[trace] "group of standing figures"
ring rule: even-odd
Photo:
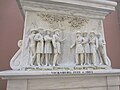
[[[32,59],[30,63],[31,66],[35,66],[34,65],[35,60],[38,66],[42,66],[44,61],[44,57],[45,59],[45,66],[49,66],[50,64],[51,58],[51,54],[54,54],[54,59],[53,57],[52,65],[54,66],[59,63],[57,63],[58,58],[61,53],[61,49],[60,48],[61,42],[65,40],[66,39],[62,40],[61,41],[60,35],[60,31],[61,30],[57,29],[54,31],[54,35],[52,36],[51,37],[51,32],[50,30],[46,30],[46,34],[44,36],[44,29],[41,28],[37,30],[31,30],[31,34],[29,36],[29,43],[30,41],[29,46],[29,50],[31,55],[30,55]]]
[[[30,65],[33,66],[34,66],[34,62],[36,62],[37,66],[41,66],[43,65],[48,66],[52,64],[49,63],[52,62],[53,67],[54,65],[55,67],[58,63],[58,58],[61,53],[61,41],[62,43],[65,39],[61,40],[60,30],[58,29],[55,30],[53,35],[51,37],[51,31],[49,30],[45,30],[46,34],[44,36],[44,29],[40,28],[37,30],[31,30],[31,32],[29,36],[29,50],[31,58]],[[88,35],[88,32],[84,32],[82,33],[79,31],[77,31],[76,34],[76,39],[74,41],[73,45],[70,46],[70,48],[71,50],[74,46],[76,49],[76,57],[75,61],[76,65],[97,65],[97,60],[98,62],[97,54],[101,59],[102,60],[100,64],[108,65],[107,64],[107,56],[105,50],[105,44],[104,40],[100,34],[95,34],[95,32],[90,32]],[[53,60],[51,62],[51,58],[51,54],[53,54]]]
[[[76,65],[98,65],[98,61],[99,61],[99,65],[108,65],[107,56],[105,50],[106,52],[105,47],[105,42],[101,35],[102,34],[95,34],[95,32],[91,31],[88,35],[88,32],[84,32],[82,33],[79,31],[77,31],[76,34],[76,39],[73,45],[71,45],[71,50],[75,45],[76,47]]]

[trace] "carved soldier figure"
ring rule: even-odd
[[[57,56],[61,54],[61,42],[65,40],[66,39],[62,40],[61,41],[60,34],[60,30],[58,29],[56,29],[53,36],[52,42],[54,49],[54,54],[53,65],[54,67],[57,63],[58,65],[57,61],[59,56]]]
[[[85,32],[83,32],[83,40],[84,52],[85,65],[89,65],[90,64],[89,59],[90,52],[89,39],[88,34],[85,30]]]
[[[105,50],[105,46],[106,44],[104,40],[101,35],[102,34],[99,34],[97,35],[98,39],[98,50],[102,59],[103,62],[106,66],[107,64],[107,56]]]
[[[46,65],[47,67],[50,63],[51,56],[52,52],[52,37],[49,35],[51,35],[51,31],[47,30],[46,31],[46,35],[44,36],[45,44],[44,52],[45,54]]]
[[[83,40],[82,33],[79,31],[78,30],[76,34],[76,38],[75,43],[71,46],[71,50],[75,45],[76,47],[76,65],[79,65],[79,61],[81,66],[82,64],[83,66],[84,60],[84,49],[83,44],[82,46]]]
[[[43,30],[41,27],[39,30],[38,28],[38,32],[35,36],[35,38],[34,38],[37,43],[36,54],[37,58],[36,56],[37,65],[40,66],[42,65],[44,56],[44,43]]]
[[[91,31],[89,35],[90,37],[89,41],[90,40],[89,42],[90,46],[90,52],[92,59],[93,66],[94,65],[98,64],[97,63],[97,55],[96,57],[97,52],[96,52],[98,45],[98,40],[97,40],[95,32],[92,31],[92,33]]]
[[[28,38],[29,38],[29,45],[30,55],[32,59],[30,62],[30,65],[33,66],[35,66],[33,64],[35,60],[36,52],[36,41],[34,40],[37,30],[31,30],[31,33]]]

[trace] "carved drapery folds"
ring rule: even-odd
[[[29,46],[30,58],[31,56],[32,60],[30,63],[30,66],[40,66],[38,67],[45,66],[59,66],[58,61],[57,61],[61,52],[61,48],[62,50],[61,43],[66,40],[65,39],[61,39],[60,36],[60,29],[56,29],[53,33],[55,34],[51,35],[51,31],[48,30],[44,31],[43,30],[45,29],[39,29],[37,30],[31,30],[31,34],[29,36],[30,41]],[[101,35],[94,32],[93,31],[91,32],[90,33],[77,31],[76,34],[76,39],[74,40],[74,44],[71,46],[67,45],[70,47],[71,50],[74,46],[76,47],[75,56],[75,65],[80,65],[84,66],[87,65],[87,66],[91,65],[95,66],[102,65],[111,66],[111,64],[110,64],[106,54],[105,51],[105,42]],[[44,36],[43,33],[43,32],[46,32]],[[52,57],[53,54],[53,59]],[[34,63],[36,62],[37,64]]]

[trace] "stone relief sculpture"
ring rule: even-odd
[[[26,57],[23,59],[28,59],[24,65],[25,68],[41,68],[57,67],[61,67],[61,66],[65,67],[65,64],[69,66],[69,64],[73,65],[74,67],[78,66],[82,67],[86,67],[88,68],[94,66],[92,67],[97,67],[101,66],[110,67],[111,65],[111,63],[108,57],[107,58],[105,43],[103,38],[95,29],[95,31],[85,29],[85,28],[84,25],[89,23],[90,26],[92,21],[89,20],[89,19],[81,17],[68,16],[64,15],[44,14],[37,13],[37,17],[33,22],[30,22],[35,26],[31,28],[27,30],[26,35],[26,40],[25,44],[22,45],[26,47],[25,50],[26,50],[22,57]],[[41,22],[37,21],[40,23],[35,22],[37,24],[34,25],[34,21],[37,20],[38,17],[39,20],[43,20],[44,23],[40,24]],[[57,25],[53,28],[52,29],[51,25],[55,25],[53,24]],[[62,37],[62,33],[65,37],[63,40]],[[44,24],[48,24],[46,28]],[[64,24],[68,25],[69,26],[64,26]],[[84,28],[81,29],[81,27],[84,27]],[[42,19],[39,18],[42,17]],[[51,19],[49,18],[50,16],[51,18]],[[100,24],[99,21],[98,24]],[[42,28],[37,28],[40,27]],[[73,43],[72,45],[70,44]],[[75,40],[74,38],[75,36]]]
[[[35,36],[34,39],[36,42],[37,43],[36,48],[36,57],[37,65],[40,66],[43,64],[44,54],[44,41],[43,30],[44,29],[40,28],[39,27],[38,32]]]
[[[104,31],[103,24],[103,20],[107,14],[109,12],[114,9],[113,4],[112,4],[106,9],[102,3],[104,2],[98,2],[97,5],[94,1],[95,7],[89,8],[90,6],[83,5],[80,3],[81,4],[76,4],[70,3],[68,5],[67,1],[63,2],[64,4],[69,6],[65,6],[61,3],[56,3],[57,2],[55,1],[50,1],[48,2],[53,2],[55,3],[48,3],[46,0],[45,2],[37,1],[41,4],[37,4],[33,7],[29,6],[30,4],[25,4],[30,1],[26,0],[24,3],[24,0],[21,0],[23,8],[24,11],[25,9],[25,24],[23,38],[22,45],[20,48],[19,52],[12,58],[11,63],[11,68],[20,70],[21,68],[24,70],[33,70],[37,69],[42,70],[44,69],[49,70],[51,67],[53,70],[64,69],[70,70],[79,69],[98,69],[102,67],[102,68],[106,69],[107,67],[111,67],[111,63],[107,55],[106,50],[103,32]],[[101,6],[102,8],[99,8],[99,3]],[[32,4],[31,5],[36,3],[29,2]],[[79,2],[84,2],[83,0]],[[85,1],[86,4],[86,2],[90,2],[89,1]],[[109,4],[111,3],[107,3],[105,4]],[[101,35],[98,34],[100,33]]]
[[[49,66],[49,67],[54,66],[58,66],[58,60],[62,58],[59,58],[60,55],[61,57],[62,52],[60,51],[64,48],[61,48],[61,43],[66,40],[65,39],[61,39],[61,29],[56,29],[52,31],[53,30],[46,30],[42,28],[37,28],[39,29],[31,29],[30,31],[30,35],[28,37],[28,42],[29,40],[28,46],[31,60],[29,62],[31,67],[38,66],[38,67]],[[75,49],[75,65],[77,66],[81,66],[85,67],[86,65],[89,66],[94,66],[103,65],[110,66],[108,58],[105,51],[105,44],[106,46],[104,39],[103,39],[101,34],[97,34],[93,31],[90,32],[90,33],[86,31],[82,32],[81,31],[77,31],[75,35],[76,39],[75,39],[73,44],[70,46],[70,50],[73,49]],[[64,42],[63,45],[66,43],[68,42]],[[52,33],[53,31],[53,35]],[[71,42],[72,44],[72,41]],[[76,48],[73,48],[74,47]]]
[[[16,2],[19,2],[20,8],[24,14],[25,18],[24,27],[23,40],[19,42],[18,46],[21,47],[11,60],[10,66],[13,70],[9,70],[4,72],[0,72],[0,77],[8,80],[8,85],[7,89],[10,90],[61,90],[59,89],[68,90],[104,90],[113,90],[118,89],[119,85],[118,83],[120,74],[120,70],[111,70],[111,62],[107,56],[105,39],[104,38],[104,33],[103,22],[106,16],[114,10],[117,3],[113,2],[109,0],[20,0]],[[103,82],[101,85],[100,81]],[[116,82],[111,82],[116,80]]]
[[[31,31],[31,32],[28,38],[29,38],[29,44],[28,42],[29,48],[30,52],[29,50],[30,54],[30,58],[32,58],[30,62],[30,65],[33,66],[34,66],[35,59],[36,55],[36,45],[35,36],[38,31],[34,29],[32,30]]]
[[[102,61],[104,65],[108,65],[107,60],[107,56],[105,52],[105,47],[106,43],[105,43],[104,39],[103,39],[101,34],[99,34],[97,35],[98,39],[98,50],[102,59]]]
[[[83,33],[83,41],[84,51],[84,55],[85,63],[83,64],[88,65],[90,64],[90,60],[89,62],[90,58],[89,60],[90,56],[89,58],[90,54],[90,50],[89,39],[88,32],[86,31],[84,32]]]
[[[68,21],[69,26],[75,28],[80,28],[86,24],[87,22],[88,24],[89,19],[84,17],[77,17],[73,16],[75,17],[66,15],[61,14],[63,15],[59,14],[49,13],[42,12],[37,14],[37,15],[43,18],[41,19],[45,21],[46,21],[51,25],[54,27],[58,28],[56,25],[56,23],[61,24],[58,22]]]
[[[83,40],[82,33],[79,31],[77,31],[76,34],[76,39],[74,43],[71,47],[71,50],[75,45],[76,47],[76,63],[75,61],[76,65],[83,65],[84,61],[84,53]]]
[[[52,50],[52,42],[51,31],[50,30],[46,30],[46,35],[44,37],[45,43],[44,54],[45,52],[45,57],[46,63],[45,61],[46,65],[45,63],[46,66],[50,65],[51,58]]]
[[[61,39],[61,33],[60,35],[61,30],[60,29],[56,29],[53,31],[54,35],[53,33],[52,35],[52,31],[43,29],[44,28],[40,28],[36,29],[31,29],[30,31],[30,35],[28,37],[28,46],[31,60],[29,62],[31,67],[38,66],[38,67],[47,66],[58,66],[58,61],[60,58],[58,57],[62,54],[61,49],[62,51],[61,44],[62,42],[66,40],[65,39]],[[110,63],[108,58],[106,54],[105,44],[106,46],[106,44],[101,34],[97,34],[93,31],[90,32],[90,33],[86,31],[82,32],[81,31],[77,31],[75,35],[76,39],[75,39],[73,44],[70,47],[70,49],[74,49],[73,47],[75,47],[75,64],[77,66],[81,66],[85,67],[86,65],[91,66],[96,66],[103,65],[110,66]],[[63,44],[64,45],[66,42],[63,43]],[[22,46],[20,45],[19,45],[20,47]],[[46,32],[45,34],[43,33]],[[72,44],[72,41],[71,42]]]
[[[39,28],[37,29],[31,29],[28,38],[29,43],[28,44],[29,51],[31,60],[29,62],[31,67],[38,66],[38,67],[49,66],[49,67],[54,66],[58,66],[58,60],[60,59],[59,56],[61,56],[62,52],[60,51],[62,50],[61,45],[62,42],[66,40],[65,39],[61,39],[61,31],[60,29],[56,29],[53,31],[54,35],[53,33],[52,35],[52,31],[43,29],[44,28]],[[73,45],[70,46],[70,49],[74,49],[72,48],[75,47],[75,65],[78,66],[86,67],[87,64],[87,67],[91,66],[95,66],[104,65],[109,66],[111,65],[109,60],[106,54],[105,44],[106,46],[106,44],[101,34],[100,33],[96,33],[93,31],[90,32],[90,33],[86,31],[82,32],[81,31],[77,31],[75,35],[76,39],[74,41]],[[20,47],[22,47],[21,43],[17,45]],[[65,41],[63,44],[66,43]],[[43,33],[46,32],[45,34]],[[72,41],[71,42],[72,44]]]
[[[54,54],[53,65],[54,66],[58,65],[58,61],[57,61],[59,57],[59,56],[61,53],[61,42],[62,42],[66,39],[61,40],[60,35],[60,30],[58,29],[57,28],[54,32],[53,38],[52,41],[53,46],[54,50]]]
[[[91,31],[89,35],[90,36],[89,40],[91,41],[89,41],[90,47],[90,51],[92,63],[93,65],[97,65],[97,55],[96,57],[97,50],[96,52],[98,45],[98,43],[97,38],[95,32]]]

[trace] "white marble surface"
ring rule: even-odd
[[[105,40],[104,35],[103,20],[107,14],[108,15],[111,12],[115,10],[115,6],[118,4],[116,2],[105,0],[104,1],[98,0],[33,0],[20,0],[20,3],[24,12],[25,16],[25,21],[23,38],[22,45],[20,48],[20,49],[11,60],[10,65],[12,69],[17,70],[21,70],[25,69],[31,65],[34,67],[31,63],[32,60],[35,61],[34,65],[36,66],[36,59],[34,58],[36,57],[31,57],[30,45],[29,38],[31,30],[35,29],[36,30],[40,28],[44,29],[46,32],[46,30],[50,30],[51,32],[51,36],[52,38],[55,29],[60,29],[61,37],[61,38],[65,38],[65,39],[60,45],[61,52],[57,61],[53,60],[55,61],[55,63],[53,63],[52,64],[54,55],[52,54],[50,58],[52,58],[53,59],[49,60],[49,64],[54,65],[54,67],[56,62],[59,66],[67,66],[72,67],[76,65],[75,58],[76,60],[75,48],[71,49],[70,50],[70,45],[72,45],[75,41],[75,35],[76,31],[80,31],[82,33],[86,31],[87,31],[88,35],[91,31],[93,31],[97,34],[101,34],[103,38],[103,40]],[[104,50],[104,54],[106,54],[106,66],[111,67],[111,63],[107,55],[105,48]],[[96,56],[96,61],[95,65],[99,65],[101,63],[100,58],[97,58]],[[42,61],[44,61],[44,64],[48,61],[46,59]],[[45,58],[48,56],[47,55],[47,54],[45,54]],[[37,60],[38,63],[40,61],[38,60]],[[45,36],[45,35],[46,34],[42,35]],[[53,50],[52,53],[54,53]]]
[[[46,71],[48,70],[44,71],[38,71],[40,70],[31,71],[15,71],[11,70],[5,71],[0,72],[0,77],[6,78],[9,77],[9,78],[14,77],[14,78],[17,77],[21,77],[21,78],[25,77],[29,77],[29,75],[32,79],[32,77],[35,78],[37,76],[42,78],[42,77],[54,75],[52,76],[58,76],[69,77],[69,76],[73,77],[80,76],[85,76],[83,75],[88,76],[107,76],[105,75],[110,76],[108,75],[112,76],[111,75],[113,76],[120,75],[120,70],[118,69],[111,69],[109,70],[57,70],[49,71],[51,70]]]
[[[0,72],[0,77],[3,79],[7,79],[7,90],[119,90],[120,82],[120,70],[118,69],[112,69],[111,67],[111,63],[107,55],[105,44],[103,41],[105,41],[104,34],[103,21],[108,14],[115,10],[116,2],[105,0],[19,0],[25,15],[25,22],[24,27],[23,40],[19,41],[18,45],[20,48],[16,54],[15,54],[11,60],[10,65],[13,70],[3,71]],[[95,33],[95,37],[94,39],[91,35],[91,44],[93,41],[92,49],[96,49],[97,44],[96,46],[97,41],[96,37],[99,33],[103,37],[98,40],[102,42],[100,44],[104,44],[104,46],[100,45],[99,47],[100,51],[99,55],[103,56],[104,60],[100,62],[100,58],[96,58],[95,52],[91,52],[94,53],[94,61],[96,62],[90,62],[90,65],[76,65],[75,62],[76,54],[81,52],[78,50],[80,52],[75,53],[75,49],[74,47],[71,51],[70,46],[75,42],[76,32],[78,31],[81,33],[87,32],[89,36],[90,32],[94,32]],[[39,65],[39,60],[36,61],[35,56],[36,52],[35,50],[36,46],[34,42],[34,36],[36,32],[31,34],[31,30],[39,30],[37,29],[41,28],[45,30],[45,33],[47,30],[51,31],[51,36],[49,36],[46,34],[40,33],[42,34],[44,39],[46,40],[45,36],[49,37],[49,39],[53,41],[48,43],[47,42],[47,46],[51,46],[51,42],[53,42],[53,46],[56,42],[51,37],[54,36],[54,30],[59,29],[61,30],[60,34],[62,35],[60,36],[59,37],[59,33],[56,33],[55,37],[65,39],[62,43],[57,42],[59,52],[52,52],[52,58],[55,53],[56,55],[54,59],[54,63],[48,66],[45,66],[45,62],[41,64],[43,64],[43,66]],[[39,55],[41,54],[38,49],[37,56],[39,57],[36,59],[40,59]],[[60,55],[58,61],[56,61],[58,53]],[[48,51],[44,53],[47,57],[48,60]],[[48,62],[53,62],[53,59],[50,59],[51,61]],[[57,62],[58,66],[54,66]],[[33,35],[33,38],[28,38]],[[49,50],[49,53],[51,53],[51,50]],[[46,43],[44,40],[43,43]],[[56,50],[55,48],[51,48]],[[104,47],[104,51],[102,48]],[[78,42],[76,43],[79,43],[79,39]],[[32,62],[35,61],[35,63]],[[43,48],[44,50],[44,45]]]
[[[2,79],[7,79],[7,90],[119,90],[120,80],[120,70],[118,69],[113,69],[111,70],[94,70],[90,71],[86,70],[82,71],[62,71],[64,70],[56,71],[6,71],[0,72],[0,77],[4,78]],[[80,73],[74,74],[65,74],[65,72],[85,72],[82,74],[78,74]],[[56,73],[64,72],[64,74],[51,74],[51,72],[58,72]]]

